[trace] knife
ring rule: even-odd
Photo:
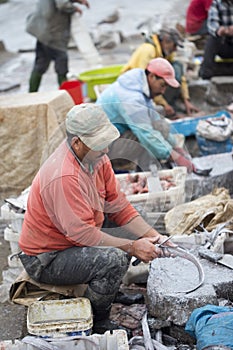
[[[198,252],[201,257],[206,259],[212,262],[220,264],[225,266],[231,269],[233,269],[233,255],[229,254],[223,254],[212,251],[204,247],[200,247],[198,251]]]
[[[174,236],[172,235],[168,237],[164,240],[164,241],[159,244],[156,244],[157,247],[161,247],[162,246],[169,240]],[[136,260],[134,260],[132,264],[133,266],[137,266],[141,261],[140,259],[136,258]]]

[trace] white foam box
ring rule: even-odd
[[[140,205],[148,212],[165,212],[171,209],[177,205],[185,202],[185,184],[187,173],[186,167],[174,167],[176,168],[166,170],[162,170],[158,171],[158,175],[160,179],[166,177],[170,177],[175,184],[175,186],[171,187],[167,190],[149,193],[141,193],[129,195],[126,195],[127,199],[131,202],[132,205]],[[116,176],[120,183],[121,188],[124,193],[126,180],[129,174],[117,174]],[[138,175],[142,177],[148,177],[152,172],[137,172],[130,175]]]
[[[12,254],[8,256],[8,266],[11,268],[22,268],[23,266],[23,265],[20,259],[17,255],[13,254]]]
[[[24,214],[20,213],[17,213],[12,210],[8,204],[9,203],[5,203],[5,204],[1,206],[1,214],[2,218],[8,220],[13,231],[19,233],[21,232],[23,222],[24,218]]]
[[[4,239],[9,242],[12,254],[15,254],[21,251],[20,250],[18,243],[19,238],[19,234],[18,232],[14,232],[10,227],[6,227],[4,231]]]
[[[76,335],[90,335],[92,329],[93,321],[91,305],[89,299],[82,297],[78,298],[75,298],[59,300],[37,301],[33,303],[28,307],[27,318],[27,328],[29,333],[35,335],[45,337],[52,337],[52,338]]]

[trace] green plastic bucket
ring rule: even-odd
[[[96,69],[83,72],[78,76],[78,79],[86,83],[87,87],[87,96],[92,100],[96,100],[96,95],[94,89],[94,85],[110,84],[115,81],[120,74],[121,70],[123,67],[123,65],[115,65],[111,66],[108,66]]]

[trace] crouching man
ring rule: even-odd
[[[85,295],[90,301],[92,305],[95,323],[108,318],[111,306],[123,277],[127,270],[132,255],[146,262],[163,255],[162,250],[154,244],[164,241],[164,237],[146,223],[120,190],[108,156],[108,145],[119,137],[119,132],[109,120],[101,107],[94,104],[75,105],[67,114],[66,123],[67,137],[41,167],[32,184],[29,196],[19,244],[22,251],[19,256],[27,272],[31,278],[41,283],[57,285],[88,284]],[[118,226],[117,230],[113,228],[105,233],[102,228],[105,216]],[[135,240],[123,237],[121,232],[128,232],[135,236]]]

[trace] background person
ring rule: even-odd
[[[147,262],[163,254],[162,250],[153,244],[163,242],[164,237],[146,223],[120,190],[108,156],[108,145],[119,137],[119,132],[110,122],[101,107],[94,104],[75,105],[67,114],[66,123],[67,137],[42,166],[32,183],[27,204],[27,208],[19,241],[19,245],[22,251],[19,256],[29,276],[37,282],[55,285],[89,284],[84,295],[91,301],[94,315],[94,322],[105,320],[109,314],[111,306],[123,277],[127,269],[132,255],[136,256],[141,260]],[[121,229],[116,231],[112,227],[108,232],[104,232],[102,227],[104,222],[105,215]],[[125,232],[134,236],[135,240],[131,238],[123,238]]]
[[[156,160],[171,160],[178,165],[187,167],[190,172],[194,169],[193,164],[184,149],[179,147],[175,135],[170,132],[170,126],[167,120],[157,113],[153,99],[157,96],[164,93],[168,85],[174,88],[179,88],[179,83],[175,78],[175,73],[171,64],[165,58],[157,58],[150,61],[146,69],[135,68],[119,76],[117,80],[106,88],[101,94],[96,103],[101,105],[111,121],[118,129],[121,135],[121,139],[114,142],[110,149],[109,155],[114,165],[114,159],[119,158],[126,158],[127,160],[136,161],[141,169],[148,170],[150,163]],[[126,139],[133,142],[126,141]]]
[[[146,41],[142,44],[134,51],[127,64],[122,68],[122,73],[134,68],[138,68],[145,69],[150,61],[155,58],[162,57],[169,61],[173,66],[176,78],[180,84],[181,88],[179,89],[174,89],[173,87],[169,86],[163,94],[161,94],[154,99],[155,104],[164,106],[166,116],[169,117],[174,116],[176,112],[176,104],[177,100],[181,95],[185,106],[185,112],[189,115],[193,112],[198,112],[198,109],[191,103],[186,77],[184,76],[183,67],[181,63],[174,59],[176,48],[183,45],[183,40],[178,31],[170,28],[163,28],[158,35],[154,34],[146,37]]]
[[[205,47],[203,61],[200,68],[199,75],[204,79],[209,79],[215,75],[233,75],[233,63],[215,63],[216,54],[222,58],[227,59],[233,59],[233,0],[213,0],[212,4],[209,9],[208,16],[208,23],[207,21],[209,35]]]
[[[55,69],[59,86],[60,86],[62,82],[67,80],[66,75],[68,72],[68,59],[67,48],[70,37],[71,23],[71,17],[75,12],[82,13],[82,10],[74,3],[79,3],[89,8],[89,4],[87,0],[39,0],[35,12],[28,17],[26,29],[28,33],[36,37],[36,55],[33,70],[32,70],[29,82],[29,92],[36,92],[39,88],[43,74],[48,70],[51,61],[54,61]]]
[[[185,29],[186,33],[188,33],[194,35],[204,35],[208,34],[207,24],[208,12],[210,6],[212,2],[212,0],[191,0],[187,9],[186,14],[186,22]]]

